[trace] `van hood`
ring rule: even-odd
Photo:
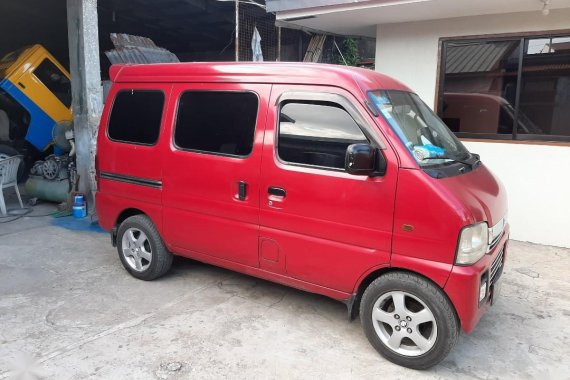
[[[472,223],[487,221],[490,228],[506,216],[508,208],[508,204],[506,191],[503,185],[484,164],[482,164],[474,170],[462,175],[440,179],[442,185],[446,187],[448,191],[452,193],[460,203],[464,205],[466,211],[471,214],[473,218]]]

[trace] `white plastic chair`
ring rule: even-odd
[[[23,204],[18,187],[17,180],[18,169],[21,161],[22,160],[21,156],[14,156],[6,159],[0,160],[0,210],[3,216],[7,214],[6,206],[3,193],[4,189],[11,187],[14,187],[16,193],[20,204],[20,207],[23,208]]]

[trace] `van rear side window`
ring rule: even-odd
[[[258,99],[254,93],[246,92],[193,91],[183,93],[180,98],[174,140],[177,147],[181,149],[217,154],[243,157],[248,155],[252,152],[255,128],[257,119]]]
[[[110,117],[108,128],[108,135],[111,140],[130,143],[148,145],[154,145],[158,141],[165,98],[162,91],[154,90],[125,90],[118,93],[115,98]]]

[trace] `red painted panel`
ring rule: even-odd
[[[276,155],[274,146],[277,121],[277,101],[282,93],[289,91],[321,91],[339,94],[350,100],[355,106],[360,103],[350,93],[333,88],[298,86],[274,86],[265,136],[265,145],[262,166],[261,193],[261,236],[275,240],[286,257],[286,272],[294,278],[350,293],[356,281],[367,269],[382,263],[388,263],[390,257],[394,201],[398,168],[396,157],[390,147],[383,151],[389,162],[387,175],[380,177],[354,176],[343,172],[304,167],[281,163]],[[280,201],[268,195],[267,190],[271,186],[286,189],[286,197]],[[359,107],[359,113],[375,129],[375,122],[368,118],[365,110]]]
[[[485,301],[479,306],[478,298],[479,294],[479,287],[482,275],[490,269],[491,265],[503,247],[506,261],[508,246],[508,241],[510,228],[507,224],[502,238],[495,248],[472,266],[455,266],[450,274],[449,279],[444,289],[454,306],[461,322],[462,329],[467,333],[472,332],[483,315],[490,305],[490,300]]]
[[[396,198],[396,210],[394,218],[394,229],[393,252],[395,254],[450,264],[454,261],[458,236],[462,227],[472,223],[471,215],[466,211],[462,203],[442,184],[440,179],[434,179],[421,170],[401,169],[399,174],[398,187]],[[413,231],[407,231],[402,227],[406,224],[413,227]]]
[[[463,175],[442,179],[441,184],[448,190],[463,204],[466,209],[473,217],[474,221],[487,221],[489,226],[493,226],[502,218],[506,215],[508,206],[507,195],[506,190],[500,180],[492,174],[485,165],[482,165],[475,170]]]
[[[424,276],[432,281],[441,287],[444,287],[449,277],[449,275],[453,267],[452,263],[443,263],[435,261],[412,257],[393,254],[391,264],[393,268],[409,270]]]
[[[105,178],[100,178],[96,204],[102,228],[111,229],[122,210],[137,207],[150,217],[157,226],[169,248],[179,254],[263,278],[343,300],[348,299],[364,276],[376,269],[389,266],[406,269],[422,274],[444,288],[454,305],[466,331],[472,330],[487,306],[477,307],[473,303],[480,275],[487,269],[496,253],[492,252],[471,267],[453,267],[458,234],[463,226],[484,220],[493,226],[507,211],[505,189],[484,166],[466,174],[436,180],[419,169],[417,164],[382,118],[373,116],[364,106],[365,92],[371,89],[408,89],[397,81],[372,71],[327,65],[210,63],[201,64],[148,65],[113,67],[111,73],[114,84],[102,116],[98,142],[98,171],[156,181],[162,186],[146,186]],[[388,162],[388,173],[382,177],[351,176],[346,173],[284,164],[277,159],[275,149],[278,98],[284,91],[336,92],[352,103],[386,148],[382,151]],[[190,89],[202,90],[255,91],[260,100],[253,153],[245,159],[176,150],[171,139],[178,97],[181,92]],[[110,141],[106,136],[106,127],[112,100],[117,91],[125,88],[162,89],[167,99],[160,139],[156,146],[133,145]],[[237,200],[237,184],[240,180],[248,183],[248,197],[243,201]],[[288,192],[285,198],[267,195],[268,186],[282,187]]]
[[[109,231],[116,225],[117,220],[123,210],[131,208],[139,210],[150,218],[157,228],[163,237],[162,211],[162,207],[160,204],[152,203],[139,199],[127,198],[115,194],[111,194],[105,191],[100,191],[96,193],[97,215],[99,219],[99,223],[102,228]]]
[[[287,63],[265,62],[261,63],[245,62],[236,63],[232,62],[211,62],[207,63],[154,64],[144,65],[128,65],[112,66],[110,72],[113,82],[134,83],[146,82],[179,83],[250,83],[296,84],[335,86],[354,92],[375,89],[390,89],[406,91],[411,91],[404,85],[395,79],[372,70],[345,66],[325,64]]]
[[[127,84],[115,84],[109,94],[106,107],[101,120],[101,126],[98,133],[98,143],[97,152],[99,163],[99,171],[104,172],[152,180],[162,180],[162,157],[159,153],[161,145],[165,142],[164,136],[165,132],[164,128],[161,129],[158,143],[154,146],[140,145],[113,141],[107,138],[107,124],[113,101],[116,93],[122,90],[136,89],[145,90],[160,90],[164,92],[165,96],[165,103],[164,108],[166,111],[172,85],[156,83],[152,84],[140,84],[131,83]],[[132,192],[132,188],[128,188],[123,191],[127,193]],[[166,118],[166,114],[163,112],[163,122]],[[160,203],[160,198],[153,201]],[[136,193],[131,195],[136,197]]]
[[[213,256],[178,248],[177,253],[182,256],[194,259],[202,262],[207,263],[253,276],[285,285],[302,290],[323,295],[337,300],[344,301],[350,299],[351,294],[322,286],[312,283],[296,279],[289,276],[264,269],[250,266]]]
[[[168,103],[172,84],[139,84],[131,83],[122,85],[115,84],[109,93],[108,100],[103,112],[98,133],[97,158],[98,191],[96,195],[96,203],[99,220],[102,227],[109,230],[115,226],[118,217],[123,210],[130,208],[136,208],[149,215],[160,231],[162,230],[162,190],[160,186],[152,187],[111,179],[101,178],[101,173],[107,173],[139,179],[155,181],[159,184],[162,179],[162,160],[159,152],[163,143],[165,131],[161,128],[159,140],[155,146],[139,145],[113,141],[107,137],[107,127],[109,116],[115,96],[120,90],[133,89],[160,90],[165,93],[165,110]],[[163,113],[163,120],[168,119]]]
[[[260,238],[260,266],[261,268],[271,272],[282,274],[286,274],[286,258],[281,248],[276,241],[266,238]]]
[[[165,238],[175,247],[215,256],[255,267],[259,266],[258,249],[259,205],[259,172],[262,150],[262,143],[267,111],[267,105],[271,85],[197,84],[175,84],[168,114],[175,116],[179,97],[183,92],[193,90],[243,91],[253,91],[259,96],[259,109],[252,153],[245,158],[231,157],[213,154],[179,150],[175,147],[171,137],[174,124],[174,116],[168,120],[165,129],[170,138],[163,148],[162,153],[164,164],[163,198],[164,212]],[[237,198],[238,184],[241,180],[247,182],[247,198],[242,202]]]

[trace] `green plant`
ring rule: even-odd
[[[353,38],[345,38],[342,44],[342,56],[339,63],[351,66],[356,66],[360,60],[357,41]]]

